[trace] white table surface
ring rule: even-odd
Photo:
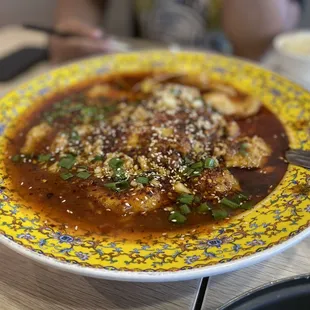
[[[110,309],[191,309],[197,290],[199,280],[173,283],[149,284],[125,283],[92,279],[63,272],[40,265],[0,245],[0,310],[47,310],[62,310],[79,309],[83,310]],[[283,253],[265,262],[228,274],[212,277],[207,290],[203,306],[203,310],[213,310],[220,306],[224,303],[248,290],[268,282],[294,275],[306,273],[310,273],[310,238]],[[0,57],[18,48],[29,45],[41,46],[46,44],[46,37],[40,34],[23,30],[16,27],[0,28]],[[52,68],[47,62],[38,65],[12,81],[5,83],[0,83],[0,95],[4,94],[17,85]],[[272,58],[268,57],[268,65],[272,64]]]

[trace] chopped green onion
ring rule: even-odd
[[[113,158],[109,160],[109,166],[113,169],[114,173],[114,178],[116,181],[120,181],[125,179],[126,177],[125,171],[122,168],[124,162],[122,159],[118,158]]]
[[[104,184],[105,187],[115,191],[118,192],[119,192],[128,188],[129,187],[129,183],[126,179],[126,181],[115,182],[109,183]]]
[[[190,167],[195,170],[198,169],[202,169],[203,167],[203,163],[204,162],[201,161],[197,162],[191,165]]]
[[[136,178],[136,182],[143,184],[148,184],[149,183],[149,179],[146,177],[141,176]]]
[[[18,154],[16,155],[15,155],[10,159],[14,162],[19,162],[21,160],[21,156]]]
[[[105,187],[113,190],[118,191],[117,183],[115,182],[111,182],[113,183],[108,183],[104,184]]]
[[[219,220],[224,219],[228,217],[228,212],[226,210],[222,209],[213,209],[212,211],[212,215],[215,220]]]
[[[187,215],[187,214],[191,213],[191,209],[185,204],[180,206],[180,211],[183,215]]]
[[[198,170],[194,170],[191,175],[194,176],[198,176],[202,173],[202,169]]]
[[[210,168],[211,169],[217,167],[219,164],[217,160],[218,159],[212,158],[209,158],[205,159],[204,163],[204,167],[206,168]]]
[[[233,201],[225,197],[220,201],[221,204],[233,209],[237,209],[240,208],[240,204]]]
[[[81,110],[81,112],[82,116],[87,117],[93,117],[97,114],[98,110],[97,112],[98,109],[95,107],[85,106],[87,107],[83,107]]]
[[[183,172],[183,174],[187,176],[191,176],[194,171],[195,170],[190,167],[187,167]]]
[[[248,200],[249,198],[249,197],[241,193],[236,194],[232,199],[235,202],[239,204],[243,202]]]
[[[82,109],[85,106],[81,103],[73,103],[68,107],[66,107],[66,111],[69,113],[74,112],[76,112]]]
[[[119,168],[114,171],[114,175],[113,177],[116,181],[120,181],[126,179],[126,175],[124,170],[121,168]]]
[[[203,161],[199,161],[190,165],[191,166],[186,167],[186,168],[183,172],[184,175],[191,177],[191,176],[196,177],[194,176],[199,176],[205,168],[214,168],[218,166],[219,164],[216,158],[207,158],[207,159]]]
[[[184,163],[185,165],[189,165],[192,164],[192,160],[191,160],[187,157],[184,158]]]
[[[59,166],[63,168],[68,169],[68,170],[72,168],[75,163],[76,159],[76,157],[70,154],[66,155],[65,157],[61,158],[59,162]]]
[[[248,155],[248,152],[249,144],[245,142],[243,142],[239,147],[239,151],[241,155],[246,156]]]
[[[200,202],[201,198],[198,196],[194,196],[194,198],[193,202],[196,203]]]
[[[179,212],[178,211],[174,211],[170,214],[169,218],[169,222],[170,221],[177,224],[181,224],[186,223],[184,222],[188,219],[186,217]]]
[[[56,104],[62,105],[65,105],[71,103],[71,99],[67,98],[64,99],[60,102]]]
[[[182,194],[178,197],[178,201],[183,204],[192,204],[194,200],[195,196],[190,194]]]
[[[244,193],[238,193],[237,196],[240,200],[241,199],[245,200],[249,199],[249,196]]]
[[[104,114],[100,113],[96,115],[95,118],[96,121],[101,121],[105,119],[105,118]]]
[[[113,105],[103,107],[103,111],[107,113],[110,113],[116,110],[116,103],[115,105],[111,104]]]
[[[122,159],[118,158],[113,158],[109,160],[109,166],[113,169],[115,170],[122,167],[124,163],[124,161]]]
[[[82,172],[78,172],[76,176],[81,179],[85,179],[84,180],[88,179],[91,175],[92,174],[87,171],[80,171]]]
[[[44,117],[46,121],[49,125],[52,125],[54,121],[54,117],[49,115],[45,115]]]
[[[244,202],[240,204],[240,208],[243,209],[248,210],[252,208],[253,207],[253,203],[251,202]]]
[[[61,173],[60,176],[63,180],[67,180],[75,176],[71,173],[69,172],[65,172],[67,173]]]
[[[104,156],[100,155],[95,156],[92,160],[92,162],[103,161],[104,160]]]
[[[80,140],[80,136],[77,131],[72,131],[70,136],[71,140],[79,141]]]
[[[201,214],[204,214],[210,211],[211,210],[210,206],[206,203],[202,203],[197,209],[197,212]]]
[[[49,154],[42,154],[38,156],[38,161],[41,162],[48,162],[51,158],[52,156]]]

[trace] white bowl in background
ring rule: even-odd
[[[276,52],[277,56],[277,67],[280,73],[288,76],[297,81],[301,81],[303,85],[310,87],[310,31],[306,30],[301,30],[293,32],[286,33],[279,35],[275,38],[273,42],[273,46]]]

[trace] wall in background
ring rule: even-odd
[[[306,2],[306,7],[304,13],[303,11],[303,16],[301,24],[301,27],[310,27],[310,1],[308,0],[304,1]]]
[[[34,23],[47,26],[52,25],[53,17],[53,11],[56,0],[0,0],[0,26],[8,24],[29,23]],[[130,8],[130,0],[114,0],[110,2],[110,6],[105,23],[107,29],[116,34],[123,35],[130,34],[131,30],[131,25],[128,11]],[[310,27],[310,1],[306,1],[306,7],[301,25],[304,27]],[[109,12],[112,12],[110,15]]]
[[[0,26],[11,24],[32,23],[44,26],[51,26],[53,23],[53,14],[56,0],[0,0]],[[109,2],[103,24],[106,29],[110,32],[117,35],[131,35],[132,25],[130,17],[131,7],[130,1],[126,0],[114,0]]]
[[[31,23],[35,23],[48,26],[52,24],[53,17],[52,14],[55,5],[55,1],[51,0],[0,0],[0,26],[8,24]]]

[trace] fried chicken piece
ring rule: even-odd
[[[21,149],[21,153],[26,154],[33,154],[38,151],[38,147],[45,138],[50,134],[51,134],[53,130],[51,126],[44,122],[45,123],[40,123],[40,124],[31,128],[27,133],[25,143]]]
[[[216,91],[214,92],[206,93],[203,97],[206,103],[210,104],[212,107],[220,113],[227,116],[231,116],[239,118],[245,118],[256,114],[259,110],[261,106],[261,102],[257,99],[249,95],[241,96],[230,96],[223,92]]]
[[[240,190],[240,186],[238,182],[235,178],[230,172],[229,170],[220,168],[214,169],[206,169],[200,176],[190,179],[189,184],[191,188],[200,193],[206,198],[214,198],[215,195],[225,196],[231,192],[234,192]]]
[[[123,215],[129,215],[153,211],[159,208],[163,208],[169,201],[164,193],[162,193],[159,189],[152,187],[144,187],[144,188],[135,190],[134,192],[130,191],[122,192],[118,193],[101,187],[99,187],[95,190],[93,190],[88,193],[88,197],[98,202],[104,208],[118,214]]]
[[[260,168],[266,163],[267,157],[271,155],[271,150],[269,146],[268,146],[263,139],[257,136],[251,137],[245,137],[237,139],[227,144],[222,144],[215,148],[215,156],[222,156],[224,159],[227,167],[252,168]]]

